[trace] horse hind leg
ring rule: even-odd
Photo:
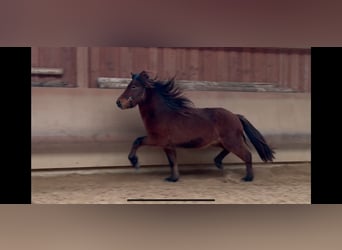
[[[225,157],[230,153],[227,149],[223,149],[214,159],[214,160],[216,167],[222,170],[223,168],[222,161],[224,158]]]
[[[246,149],[247,148],[241,145],[241,146],[236,149],[233,151],[232,152],[245,162],[246,166],[246,176],[241,179],[244,181],[253,181],[254,175],[252,165],[252,156],[250,151]]]
[[[251,154],[247,149],[245,154],[244,152],[246,159],[243,161],[245,161],[246,167],[246,176],[241,179],[245,181],[247,182],[250,181],[253,181],[254,177],[254,175],[252,165],[252,160],[251,162],[252,156]]]
[[[245,177],[242,178],[243,181],[253,181],[254,175],[252,165],[252,156],[251,152],[247,149],[242,140],[241,141],[239,144],[234,144],[223,143],[223,145],[228,152],[228,150],[238,156],[241,160],[245,162],[246,166],[246,173]]]
[[[165,180],[170,182],[174,182],[178,181],[179,177],[179,173],[178,166],[176,159],[176,149],[164,148],[164,150],[168,159],[170,166],[171,170],[171,174],[169,177],[165,178]]]

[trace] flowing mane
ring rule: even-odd
[[[194,108],[194,105],[192,101],[187,98],[183,96],[183,92],[181,90],[175,83],[174,77],[170,79],[164,82],[159,81],[155,80],[153,82],[153,90],[160,95],[164,102],[171,110],[178,111],[188,110]]]

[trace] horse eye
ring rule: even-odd
[[[134,89],[137,87],[134,85],[132,85],[131,88]]]

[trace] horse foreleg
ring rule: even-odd
[[[128,156],[128,158],[130,161],[133,167],[137,168],[141,167],[139,166],[138,157],[136,155],[136,153],[139,148],[140,147],[147,144],[146,143],[147,136],[143,136],[141,137],[136,138],[132,145],[130,152]]]
[[[176,159],[176,149],[164,148],[164,150],[166,154],[170,165],[171,171],[171,176],[166,178],[165,179],[165,180],[170,182],[174,182],[178,181],[179,177],[179,173],[178,166]]]

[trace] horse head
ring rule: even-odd
[[[142,71],[141,73],[135,74],[131,73],[132,80],[131,81],[123,93],[117,100],[117,106],[122,109],[132,108],[139,104],[141,102],[145,100],[146,93],[146,89],[153,88],[153,79],[152,81],[146,71]]]

